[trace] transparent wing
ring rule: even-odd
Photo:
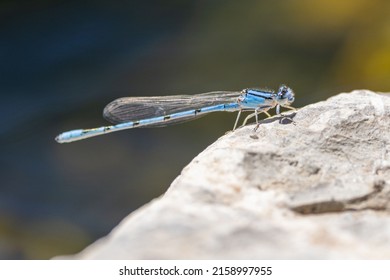
[[[217,91],[194,95],[180,95],[166,96],[144,97],[126,97],[117,99],[110,103],[104,108],[103,115],[105,119],[115,124],[146,119],[159,116],[164,116],[179,112],[183,112],[215,105],[232,103],[236,102],[241,93],[240,92],[220,91]],[[163,124],[151,124],[146,127],[156,127],[179,123],[202,116],[203,115],[189,115],[189,116],[164,122]]]

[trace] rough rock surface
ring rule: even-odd
[[[285,118],[274,118],[263,121],[258,130],[253,132],[254,125],[250,125],[226,134],[200,154],[185,168],[162,197],[156,199],[128,216],[106,237],[98,241],[71,258],[80,259],[286,259],[327,259],[390,258],[390,97],[363,90],[335,96],[327,100],[301,108],[293,115],[294,123]]]

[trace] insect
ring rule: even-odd
[[[258,123],[258,114],[265,113],[268,117],[272,117],[267,111],[272,108],[276,107],[276,113],[280,114],[280,107],[296,110],[289,105],[294,101],[294,92],[288,87],[282,84],[277,92],[268,90],[252,89],[245,89],[241,91],[218,91],[192,95],[182,95],[147,97],[126,97],[117,99],[107,105],[104,110],[103,114],[106,119],[115,125],[105,126],[89,129],[77,129],[62,133],[54,139],[60,143],[66,143],[105,134],[122,130],[140,127],[160,127],[168,125],[180,123],[197,118],[212,112],[238,112],[233,130],[235,130],[242,111],[254,111],[245,118],[243,125],[245,125],[250,118],[255,117],[257,125]]]

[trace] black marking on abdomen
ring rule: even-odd
[[[134,121],[133,124],[133,126],[137,126],[141,123],[138,121]]]
[[[168,120],[172,117],[169,115],[165,115],[167,116],[164,116],[163,120],[166,121],[164,120]]]
[[[196,115],[202,111],[201,109],[195,109],[194,112],[195,116]]]

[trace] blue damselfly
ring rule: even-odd
[[[267,111],[272,108],[276,107],[276,113],[280,114],[280,107],[295,109],[289,105],[294,101],[294,93],[289,87],[282,85],[277,92],[268,90],[254,89],[245,89],[241,91],[218,91],[192,95],[183,95],[148,97],[126,97],[115,100],[107,105],[104,110],[103,114],[106,119],[115,124],[113,125],[89,129],[78,129],[62,133],[55,138],[58,143],[66,143],[113,132],[128,129],[139,127],[160,127],[168,125],[180,123],[197,118],[211,112],[222,112],[220,111],[232,112],[239,111],[233,129],[234,131],[237,126],[239,118],[242,111],[254,111],[245,118],[243,124],[244,126],[251,117],[255,117],[257,125],[258,123],[258,114],[265,113],[269,118],[271,115]]]

